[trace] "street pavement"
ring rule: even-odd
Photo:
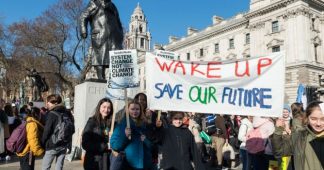
[[[19,159],[15,156],[14,155],[10,161],[5,161],[1,160],[0,163],[0,170],[19,170],[20,168]],[[64,170],[82,170],[83,168],[81,161],[82,160],[74,160],[71,162],[70,162],[67,160],[65,160],[64,163]],[[35,165],[35,170],[41,170],[42,158],[36,158]],[[234,169],[237,170],[241,170],[242,168],[242,164],[240,164]],[[206,166],[208,167],[207,170],[214,170],[217,168],[213,167],[210,167]],[[52,165],[51,170],[54,170],[55,168],[55,160]],[[223,170],[229,170],[228,168],[224,168]]]
[[[19,159],[16,157],[12,157],[12,160],[8,161],[5,161],[1,160],[0,163],[0,170],[19,170],[20,168]],[[70,162],[67,160],[65,160],[64,163],[64,170],[82,170],[83,168],[81,161],[82,160],[74,160],[71,162]],[[37,159],[36,157],[35,166],[35,170],[41,170],[42,159],[41,158]],[[51,169],[52,170],[56,169],[55,168],[55,162],[54,160]]]

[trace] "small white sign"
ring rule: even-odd
[[[131,88],[140,86],[139,85],[138,67],[137,60],[137,51],[135,50],[120,50],[116,51],[109,51],[110,59],[109,69],[110,79],[108,82],[110,82],[110,88],[115,89]]]
[[[178,60],[178,57],[180,55],[174,52],[161,50],[156,50],[155,53],[156,56],[171,60]]]

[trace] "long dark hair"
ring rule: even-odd
[[[104,125],[109,127],[111,124],[112,119],[111,121],[111,119],[114,111],[113,110],[113,105],[112,101],[108,98],[102,98],[98,103],[95,109],[95,111],[93,117],[94,118],[96,122],[99,126]],[[104,103],[107,102],[110,104],[111,110],[110,108],[110,113],[108,113],[108,116],[103,119],[100,113],[100,108],[103,103]]]
[[[139,93],[135,95],[134,100],[138,102],[139,102],[139,97],[142,96],[143,96],[145,101],[146,101],[146,106],[141,106],[143,107],[143,111],[145,112],[147,108],[147,95],[143,93]]]
[[[319,109],[320,109],[319,103],[320,104],[323,102],[319,101],[314,101],[310,103],[309,103],[306,109],[306,117],[308,118],[314,110]]]
[[[32,107],[30,111],[27,111],[27,116],[33,117],[34,118],[38,120],[39,120],[40,116],[40,109],[36,107]]]

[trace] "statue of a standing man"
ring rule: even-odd
[[[98,79],[105,79],[105,69],[109,67],[109,50],[118,50],[122,49],[123,39],[123,31],[118,12],[116,7],[111,0],[90,0],[90,1],[87,7],[82,13],[80,17],[80,26],[81,36],[84,40],[87,36],[87,26],[89,22],[91,26],[91,42],[92,50],[90,53],[93,58],[93,64],[96,70]]]

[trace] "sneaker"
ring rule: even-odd
[[[8,154],[5,158],[6,162],[7,161],[11,160],[11,158]]]

